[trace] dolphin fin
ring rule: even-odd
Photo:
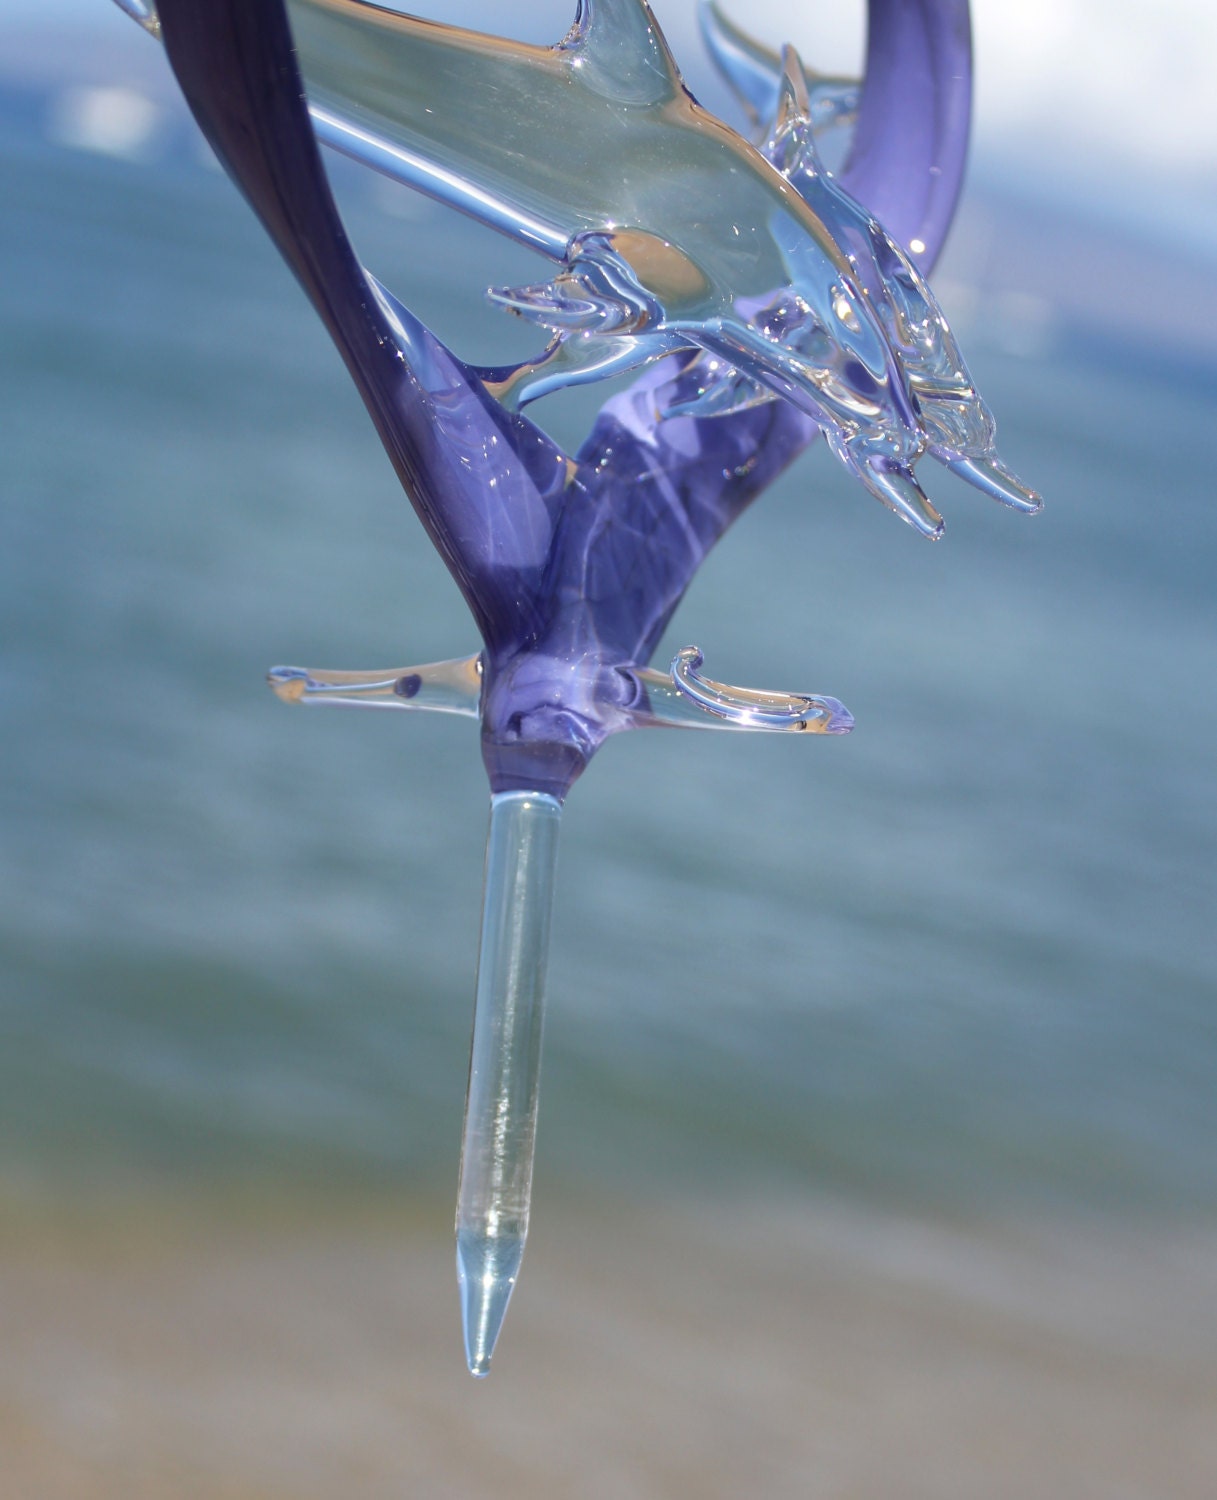
[[[666,258],[651,266],[652,272],[674,271],[670,264],[678,254],[670,246],[638,232],[595,231],[575,236],[568,247],[565,268],[549,282],[517,288],[490,288],[487,297],[509,311],[559,333],[638,334],[662,322],[663,307],[641,283],[634,263],[628,258],[631,249],[638,260],[655,262],[655,245]],[[685,269],[684,263],[675,264],[676,274]]]
[[[743,108],[759,140],[764,138],[767,123],[775,119],[783,71],[783,55],[755,40],[729,20],[715,0],[699,0],[698,17],[703,42],[715,66]],[[830,75],[804,69],[810,121],[816,131],[850,123],[857,114],[861,86],[856,78]]]
[[[660,103],[683,86],[679,69],[647,0],[579,0],[574,26],[562,46],[563,51],[580,53],[582,80],[621,101],[639,104]]]
[[[675,342],[661,333],[641,337],[591,333],[559,334],[537,358],[503,369],[477,371],[487,390],[506,410],[516,411],[539,398],[568,387],[592,383],[637,369],[672,351]]]
[[[846,465],[873,495],[920,534],[930,540],[939,540],[945,529],[944,521],[923,491],[911,467],[887,459],[851,453],[845,455]],[[830,439],[830,444],[840,457],[842,452]]]
[[[777,170],[797,187],[799,178],[817,177],[824,171],[811,126],[811,109],[805,73],[798,55],[791,45],[782,48],[782,66],[771,126],[761,152]]]
[[[751,38],[729,20],[714,0],[699,0],[698,19],[704,45],[720,74],[742,106],[755,129],[759,130],[774,114],[782,66],[779,54]]]
[[[776,133],[785,123],[789,129],[797,122],[808,127],[808,135],[851,122],[856,115],[862,88],[857,80],[819,74],[805,65],[792,44],[784,44],[779,55],[780,69],[771,133]],[[817,165],[822,169],[817,152]]]
[[[973,457],[941,455],[931,447],[932,456],[939,458],[949,470],[982,492],[1004,504],[1025,514],[1037,514],[1043,507],[1042,497],[1026,486],[994,456]]]
[[[811,107],[805,71],[797,52],[792,44],[785,44],[782,49],[781,58],[782,69],[772,130],[774,135],[794,130],[800,127],[809,127],[811,123]]]
[[[487,299],[505,310],[554,332],[581,332],[590,331],[612,320],[613,309],[570,276],[565,274],[548,282],[509,288],[490,287],[486,293]]]

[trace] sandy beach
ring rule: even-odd
[[[450,1247],[439,1204],[408,1215],[377,1204],[178,1207],[143,1202],[126,1212],[8,1213],[0,1242],[0,1431],[6,1500],[260,1500],[422,1496],[621,1499],[674,1496],[932,1500],[1211,1500],[1217,1478],[1217,1234],[1210,1229],[931,1222],[847,1205],[543,1206],[491,1379],[475,1384],[462,1369]]]

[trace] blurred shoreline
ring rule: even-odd
[[[1041,1218],[930,1221],[825,1199],[796,1204],[751,1198],[671,1205],[633,1200],[592,1203],[542,1193],[521,1281],[490,1381],[474,1384],[462,1369],[450,1236],[440,1204],[352,1198],[343,1203],[150,1200],[134,1211],[73,1206],[65,1216],[0,1220],[0,1434],[8,1493],[22,1500],[160,1500],[165,1494],[266,1500],[449,1494],[471,1500],[580,1495],[592,1500],[684,1494],[866,1500],[1058,1500],[1063,1494],[1119,1496],[1124,1500],[1208,1500],[1217,1459],[1217,1226],[1105,1226]]]

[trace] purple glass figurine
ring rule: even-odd
[[[871,0],[864,84],[808,73],[790,47],[777,55],[751,40],[702,0],[705,43],[756,127],[753,144],[702,109],[688,93],[646,0],[580,0],[573,30],[554,48],[533,47],[418,20],[354,0],[118,0],[164,46],[201,129],[304,287],[346,362],[406,492],[463,593],[484,644],[466,659],[372,673],[275,668],[270,683],[285,701],[441,710],[478,718],[492,799],[474,1029],[457,1218],[457,1254],[469,1369],[485,1375],[523,1255],[529,1212],[546,959],[559,819],[564,797],[604,740],[620,730],[656,726],[847,733],[853,719],[836,699],[734,688],[702,676],[700,652],[686,647],[663,673],[647,663],[701,561],[733,520],[817,434],[867,489],[926,537],[943,528],[913,469],[928,454],[986,493],[1028,514],[1041,503],[995,457],[992,421],[922,274],[942,245],[961,183],[971,103],[968,0]],[[509,370],[464,365],[360,265],[347,239],[320,162],[318,139],[525,242],[557,266],[550,281],[490,292],[491,300],[545,330],[543,351]],[[646,366],[635,385],[607,401],[580,452],[568,456],[519,409],[556,388]],[[848,162],[835,178],[819,160],[817,132],[853,120]]]

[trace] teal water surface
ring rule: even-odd
[[[1049,501],[1044,516],[1027,522],[937,477],[948,537],[929,546],[854,490],[823,452],[810,454],[727,536],[679,612],[668,646],[697,642],[714,677],[839,695],[859,721],[846,740],[641,734],[613,742],[571,795],[560,862],[537,1180],[697,1185],[773,1183],[953,1200],[1043,1197],[1072,1203],[1210,1211],[1217,1203],[1217,942],[1214,937],[1215,514],[1202,444],[1217,393],[1217,366],[1063,320],[1051,349],[1016,356],[984,340],[983,310],[970,359],[1001,424],[1003,454]],[[0,141],[0,744],[0,1177],[15,1184],[224,1179],[393,1182],[404,1190],[456,1181],[487,795],[474,730],[461,720],[289,712],[261,684],[272,662],[363,668],[465,654],[478,645],[462,603],[409,511],[334,353],[246,209],[221,175],[198,165],[142,165],[79,154],[16,129]],[[479,300],[482,286],[531,275],[527,256],[432,210],[350,184],[351,222],[368,264],[467,358],[504,358],[522,335]],[[598,395],[581,393],[551,418],[575,442]]]

